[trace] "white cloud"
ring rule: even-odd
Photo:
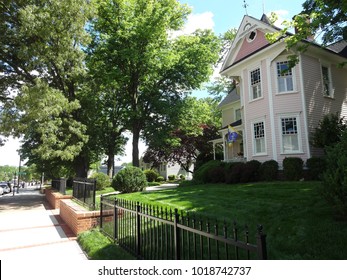
[[[182,30],[173,32],[172,36],[175,37],[182,35],[187,35],[192,33],[198,29],[209,29],[213,30],[215,25],[214,21],[213,20],[214,14],[211,12],[203,12],[205,13],[196,14],[192,14],[188,15],[187,21],[185,25]]]

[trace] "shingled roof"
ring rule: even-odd
[[[219,108],[227,104],[240,100],[240,97],[238,93],[237,92],[236,88],[234,88],[221,102],[218,106]]]

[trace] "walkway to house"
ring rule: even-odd
[[[35,259],[39,260],[45,258],[52,260],[62,260],[66,261],[81,260],[87,260],[87,258],[76,241],[76,237],[60,218],[58,214],[60,210],[52,210],[46,202],[44,197],[34,185],[26,188],[20,188],[19,193],[15,192],[15,195],[12,193],[0,196],[0,260],[5,261],[14,259],[17,261]]]

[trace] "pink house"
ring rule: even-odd
[[[299,157],[305,160],[311,157],[321,155],[322,151],[313,147],[310,143],[310,138],[322,117],[326,114],[338,112],[342,116],[347,117],[347,67],[340,68],[340,64],[347,60],[347,41],[341,41],[326,47],[304,41],[303,44],[309,44],[308,51],[299,54],[299,63],[293,68],[288,68],[288,56],[294,53],[287,50],[283,39],[271,44],[265,39],[265,34],[277,31],[264,14],[260,20],[245,15],[222,67],[221,75],[232,78],[237,84],[235,90],[228,94],[218,107],[222,110],[222,121],[221,138],[213,141],[214,145],[219,144],[223,145],[224,161],[257,160],[261,162],[273,159],[277,161],[280,165],[285,157]],[[228,140],[229,132],[237,131],[238,137]]]

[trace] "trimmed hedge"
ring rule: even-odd
[[[222,166],[223,163],[221,161],[217,160],[212,160],[202,165],[196,170],[195,171],[193,175],[193,178],[196,183],[200,183],[205,184],[203,183],[208,183],[211,181],[211,177],[209,177],[213,174],[209,174],[210,170],[216,167]]]
[[[293,181],[297,181],[303,178],[303,161],[301,158],[295,157],[286,157],[283,161],[283,168],[285,179]]]
[[[146,177],[144,173],[140,168],[132,166],[128,166],[117,173],[117,174],[113,179],[112,183],[112,187],[116,190],[125,193],[138,192],[143,190],[147,185],[147,181]]]
[[[277,161],[273,160],[269,160],[262,163],[259,168],[260,180],[265,181],[272,181],[277,180],[278,174],[279,165],[278,165]]]
[[[111,179],[104,173],[99,172],[91,175],[90,178],[95,179],[96,179],[96,190],[103,190],[111,186]]]
[[[155,182],[159,176],[159,173],[154,170],[150,169],[148,169],[144,171],[145,177],[146,175],[147,182]]]

